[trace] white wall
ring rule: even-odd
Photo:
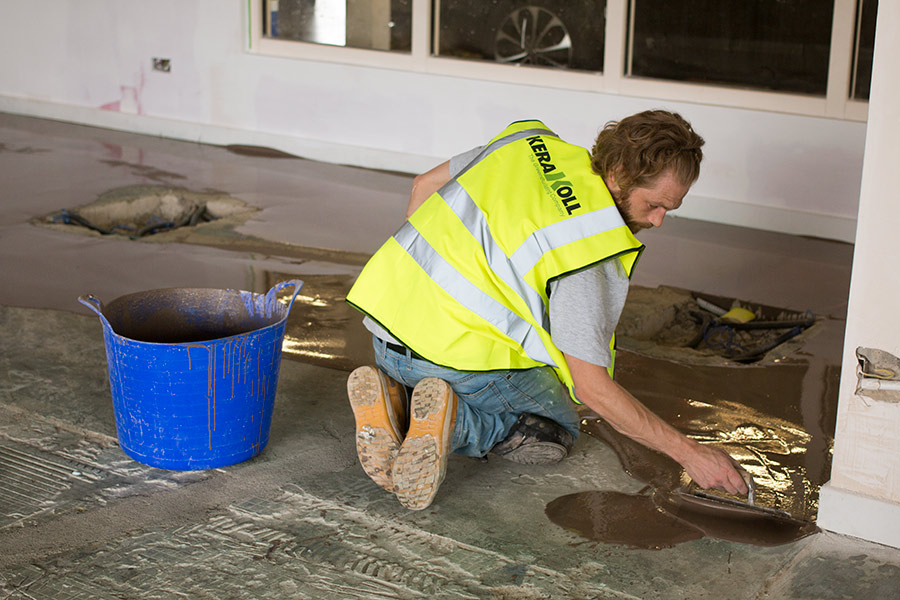
[[[860,346],[880,349],[900,357],[900,320],[898,310],[900,299],[900,280],[895,267],[900,251],[900,205],[896,183],[900,152],[897,141],[900,136],[900,81],[896,76],[896,57],[900,55],[900,40],[887,32],[900,26],[900,3],[883,1],[879,7],[869,118],[869,129],[860,197],[859,224],[853,264],[831,481],[822,489],[819,516],[820,525],[831,530],[900,547],[900,403],[874,400],[853,394],[857,383],[855,350]]]
[[[48,0],[1,4],[0,15],[0,110],[196,141],[266,145],[314,159],[417,173],[494,135],[511,120],[539,117],[568,140],[588,147],[601,124],[647,108],[661,107],[680,111],[707,140],[703,175],[680,212],[682,216],[849,241],[853,240],[865,134],[863,123],[588,92],[577,92],[382,69],[260,56],[247,51],[247,0],[217,0],[130,2],[111,0]],[[151,71],[151,57],[171,58],[172,70],[167,74]]]

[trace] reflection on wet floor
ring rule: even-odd
[[[361,314],[344,301],[347,293],[356,276],[344,275],[303,275],[304,287],[296,299],[288,320],[282,352],[283,357],[317,365],[349,371],[360,365],[372,363],[371,335],[363,328]],[[286,278],[275,274],[267,274],[273,282]]]
[[[723,367],[688,365],[656,360],[632,353],[624,353],[617,366],[617,380],[661,417],[687,435],[702,442],[716,444],[731,453],[758,482],[757,501],[761,505],[784,510],[799,518],[813,520],[816,514],[819,488],[829,477],[840,372],[839,365],[844,327],[844,320],[823,319],[797,340],[802,344],[793,354],[773,358],[761,365]]]

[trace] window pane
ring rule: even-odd
[[[861,100],[868,100],[871,80],[878,0],[860,0],[858,7],[858,16],[856,34],[856,52],[851,93],[851,98]]]
[[[411,37],[411,0],[264,0],[264,13],[265,33],[266,37],[357,48],[409,52]]]
[[[436,0],[435,54],[450,57],[549,67],[602,71],[605,17],[605,0]]]
[[[631,0],[630,75],[684,81],[725,84],[761,89],[824,95],[826,91],[834,0]]]

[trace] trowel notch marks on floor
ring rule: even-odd
[[[25,446],[16,447],[11,443],[0,442],[0,472],[3,476],[0,480],[0,513],[5,516],[0,519],[0,529],[25,519],[54,509],[56,500],[66,491],[76,487],[83,487],[102,479],[102,474],[89,466],[43,453]]]
[[[25,418],[37,420],[42,424],[51,426],[54,430],[61,430],[70,433],[75,434],[81,438],[99,445],[105,447],[118,445],[117,438],[98,432],[89,430],[63,421],[48,415],[40,415],[11,404],[2,404],[0,407],[0,412],[7,412],[16,417],[21,418]]]
[[[408,563],[428,571],[434,576],[476,591],[484,591],[486,587],[476,582],[479,575],[498,568],[520,566],[519,562],[499,553],[410,526],[401,521],[384,519],[358,509],[309,494],[297,486],[289,485],[284,488],[284,495],[280,500],[308,514],[319,515],[318,519],[321,524],[337,530],[332,538],[338,544],[354,539],[363,540],[367,543],[382,534],[390,543],[391,562],[398,560],[401,569],[409,569]],[[544,589],[540,582],[546,583],[562,597],[570,597],[571,592],[596,598],[617,598],[637,600],[637,597],[610,589],[604,585],[585,581],[577,571],[570,575],[533,564],[525,565],[526,577],[524,583],[533,588]],[[338,519],[329,519],[323,516],[336,511],[343,516]],[[434,573],[437,565],[441,566],[446,573]],[[471,589],[460,577],[476,587]],[[460,557],[450,557],[455,553],[463,553]],[[373,549],[362,550],[367,554]],[[361,551],[352,548],[351,553]],[[366,563],[357,560],[357,565]]]
[[[360,511],[307,494],[294,485],[291,490],[280,497],[277,503],[282,509],[289,507],[295,523],[299,522],[313,528],[315,535],[299,538],[277,548],[277,553],[299,560],[315,568],[325,568],[344,577],[350,572],[363,579],[360,585],[386,587],[390,592],[389,598],[401,592],[429,598],[438,593],[453,590],[456,597],[478,598],[467,593],[459,584],[460,577],[470,577],[469,573],[457,568],[448,573],[443,571],[455,565],[442,564],[442,568],[435,568],[434,551],[435,543],[443,546],[438,554],[442,556],[453,551],[445,538],[431,540],[429,544],[409,535],[405,528],[367,517]],[[259,503],[253,500],[231,507],[235,514],[256,520],[269,518],[258,511]],[[387,549],[370,540],[380,534],[390,538],[392,548]],[[411,540],[420,547],[411,553],[403,544]],[[328,517],[337,514],[338,518]],[[398,534],[398,529],[405,530]]]
[[[168,590],[178,594],[228,594],[237,580],[246,585],[281,581],[281,585],[322,598],[411,598],[415,597],[482,598],[488,593],[510,593],[556,597],[635,598],[606,588],[602,583],[586,582],[580,570],[564,573],[535,565],[526,565],[504,555],[419,529],[394,519],[375,516],[356,508],[311,494],[292,484],[273,500],[248,498],[201,523],[153,530],[112,540],[87,557],[78,548],[59,554],[39,565],[43,572],[34,578],[33,565],[25,565],[6,574],[5,589],[26,593],[40,588],[42,597],[58,597],[68,582],[77,582],[77,598],[102,598],[104,593],[144,598],[152,591]],[[523,574],[514,584],[492,585],[483,579],[499,572]],[[253,598],[271,597],[271,593],[256,589]]]
[[[116,600],[118,596],[107,593],[103,586],[87,581],[77,574],[72,574],[64,578],[48,578],[44,572],[35,579],[20,587],[13,588],[13,594],[3,597],[12,600],[29,600],[52,599],[79,600]],[[4,587],[0,587],[0,592],[4,591]]]

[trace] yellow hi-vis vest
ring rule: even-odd
[[[473,162],[425,201],[402,227],[372,256],[347,296],[348,302],[377,322],[406,347],[435,364],[463,371],[508,370],[552,366],[575,399],[571,374],[562,352],[553,344],[550,336],[548,282],[612,258],[620,260],[628,277],[643,247],[625,224],[601,177],[592,171],[588,151],[562,141],[540,121],[514,122],[490,142]]]

